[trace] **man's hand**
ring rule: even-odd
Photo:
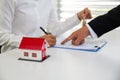
[[[56,43],[56,37],[50,34],[48,34],[41,37],[44,38],[45,38],[49,45],[49,47],[51,47],[55,45]]]
[[[85,8],[85,9],[77,13],[77,15],[80,21],[85,18],[86,19],[91,19],[92,18],[91,11],[87,8]]]
[[[84,42],[84,38],[88,36],[90,34],[88,28],[85,26],[87,25],[84,26],[80,29],[79,29],[71,34],[70,36],[61,42],[61,44],[63,44],[71,40],[72,40],[72,44],[77,46],[78,45],[82,44]]]

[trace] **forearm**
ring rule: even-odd
[[[0,33],[0,45],[2,45],[2,52],[4,52],[11,49],[16,48],[18,47],[20,42],[22,38],[22,35],[16,35],[8,33]]]
[[[72,28],[80,23],[80,21],[77,16],[78,15],[75,15],[71,17],[66,19],[65,21],[51,20],[49,20],[47,31],[48,29],[49,31],[50,32],[55,35],[57,36],[61,34],[62,33],[63,33],[68,30]]]
[[[118,27],[119,25],[120,27],[120,6],[117,7],[109,11],[108,13],[101,16],[99,16],[94,19],[88,23],[98,36],[99,37],[105,33],[110,31]]]

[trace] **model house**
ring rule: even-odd
[[[46,59],[48,55],[46,53],[46,40],[43,38],[35,38],[23,37],[23,38],[19,46],[20,52],[22,55],[20,59],[32,61],[41,61]]]

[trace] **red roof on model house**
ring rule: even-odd
[[[23,49],[34,50],[41,50],[43,45],[45,44],[45,39],[43,38],[33,38],[27,37],[23,37],[23,38],[20,44],[19,49]]]

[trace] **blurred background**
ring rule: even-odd
[[[103,14],[108,13],[106,12],[113,8],[117,6],[118,5],[120,5],[120,0],[55,0],[57,8],[58,17],[61,21],[66,20],[64,19],[74,15],[76,13],[82,10],[87,7],[90,9],[93,17],[92,19],[93,19],[98,16]],[[82,25],[80,24],[79,26],[78,24],[78,28]],[[88,23],[90,20],[87,20]]]
[[[105,13],[112,8],[120,4],[120,0],[56,0],[56,4],[59,18],[61,20],[65,20],[63,19],[71,16],[75,14],[73,13],[75,13],[82,10],[87,7],[92,11],[93,17],[96,17],[97,16]]]

